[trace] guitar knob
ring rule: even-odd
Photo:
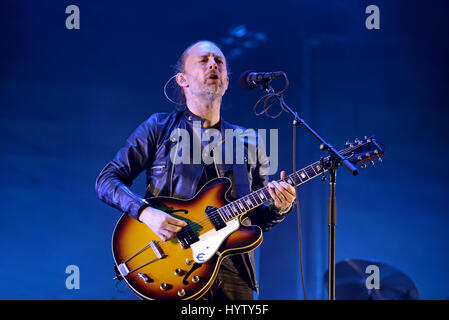
[[[185,296],[185,290],[183,289],[179,289],[177,293],[179,297],[181,297]]]
[[[192,277],[192,282],[195,283],[199,282],[200,278],[200,277],[196,275]]]
[[[370,160],[370,164],[373,165],[375,164],[373,160]]]
[[[174,274],[178,276],[182,276],[184,274],[184,270],[178,268],[176,269],[175,270]]]
[[[361,168],[363,169],[366,168],[366,164],[361,164]]]
[[[165,291],[169,289],[169,285],[167,283],[163,283],[160,285],[160,289],[164,291]]]
[[[187,266],[190,266],[192,264],[192,260],[189,260],[189,258],[186,258],[186,262],[185,262]]]
[[[382,162],[382,158],[380,156],[378,159],[379,162]]]

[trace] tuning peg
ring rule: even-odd
[[[380,157],[378,157],[378,161],[381,162],[382,162],[382,158]]]
[[[361,168],[363,169],[366,168],[366,164],[362,163],[364,164],[361,164]]]

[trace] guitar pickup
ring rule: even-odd
[[[213,225],[216,230],[219,230],[227,226],[226,225],[226,224],[220,215],[217,211],[217,208],[210,206],[208,206],[205,211],[206,215],[209,219]]]
[[[186,249],[190,247],[190,245],[198,241],[199,241],[199,239],[197,233],[193,230],[191,225],[189,223],[188,225],[182,228],[182,230],[177,233],[177,237],[179,242],[181,245],[182,249]]]
[[[154,240],[150,242],[150,245],[156,255],[158,259],[165,257],[165,255],[161,248]]]

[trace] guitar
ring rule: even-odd
[[[147,199],[150,205],[188,223],[173,239],[164,242],[145,224],[123,214],[115,227],[112,239],[112,249],[117,277],[124,280],[136,295],[144,299],[198,299],[204,295],[211,286],[216,277],[222,260],[230,255],[248,252],[258,247],[262,241],[262,230],[257,226],[245,226],[241,224],[247,213],[272,199],[266,186],[232,202],[227,201],[226,194],[231,188],[231,181],[226,178],[215,178],[207,183],[193,198],[185,200],[168,197],[158,197]],[[352,144],[348,143],[340,153],[353,164],[358,164],[373,159],[384,155],[384,147],[374,137],[368,138]],[[330,158],[326,157],[286,177],[283,181],[295,186],[300,185],[326,172],[325,162]]]

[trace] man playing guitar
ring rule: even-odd
[[[168,113],[156,113],[140,125],[128,139],[125,145],[100,173],[96,182],[96,193],[101,200],[125,213],[130,217],[146,225],[164,243],[172,241],[187,224],[179,215],[171,214],[154,207],[145,199],[163,196],[189,200],[196,195],[206,183],[217,177],[227,177],[232,181],[232,188],[229,198],[233,199],[266,186],[273,201],[260,206],[250,212],[242,224],[259,226],[264,232],[285,218],[285,214],[291,211],[296,195],[294,187],[285,182],[268,181],[268,158],[258,157],[257,163],[253,164],[246,163],[242,164],[223,165],[215,162],[207,164],[202,161],[198,164],[173,163],[172,155],[178,153],[170,137],[170,133],[181,128],[193,133],[194,122],[201,123],[201,130],[213,128],[223,133],[227,129],[242,128],[231,124],[222,119],[220,111],[222,99],[229,85],[228,69],[226,59],[219,47],[210,41],[200,41],[188,47],[179,59],[176,77],[186,108]],[[197,297],[208,299],[249,300],[253,298],[252,291],[258,289],[255,272],[253,251],[233,255],[221,261],[218,274],[207,290]],[[129,189],[134,179],[145,169],[147,176],[147,188],[145,198],[136,194]],[[280,179],[286,179],[286,173],[281,170]],[[140,272],[139,277],[145,280],[145,275]],[[180,289],[177,294],[181,296],[185,293]]]

